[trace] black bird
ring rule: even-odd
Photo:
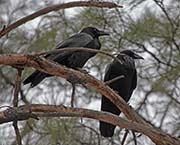
[[[70,47],[83,47],[95,49],[99,50],[101,46],[101,44],[99,41],[99,36],[108,35],[110,35],[109,34],[103,31],[98,30],[97,28],[91,27],[87,27],[83,29],[78,33],[74,35],[57,45],[56,49],[58,49]],[[44,57],[46,58],[53,61],[65,66],[76,69],[77,68],[82,68],[88,60],[89,59],[95,55],[96,53],[89,52],[85,51],[73,51],[75,52],[69,51],[70,52],[66,51],[67,52],[61,52],[54,54],[50,54]],[[41,72],[36,70],[36,71],[31,74],[23,83],[26,84],[31,84],[31,87],[33,87],[39,84],[44,78],[52,76],[52,75]]]
[[[128,102],[131,96],[133,91],[136,87],[137,83],[137,73],[136,71],[134,59],[143,59],[143,58],[132,51],[130,50],[125,50],[121,52],[117,57],[122,63],[122,64],[115,60],[110,64],[108,66],[106,69],[105,78],[104,76],[104,81],[112,80],[112,79],[117,77],[123,75],[124,77],[113,82],[109,84],[110,88],[111,88],[117,92],[126,102]],[[101,110],[104,111],[112,113],[116,115],[119,115],[121,112],[110,100],[103,96],[102,95],[101,106]],[[107,137],[112,137],[116,126],[102,121],[100,121],[100,132],[102,136]]]

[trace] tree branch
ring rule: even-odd
[[[124,145],[129,132],[129,131],[130,130],[126,129],[122,140],[121,145]]]
[[[94,53],[100,53],[112,58],[117,61],[121,64],[122,63],[121,60],[114,56],[114,55],[102,50],[98,50],[90,48],[82,47],[71,47],[58,49],[58,47],[55,47],[54,50],[43,52],[37,53],[33,55],[38,56],[44,56],[50,54],[55,54],[65,52],[70,53],[68,52],[82,51]],[[117,53],[115,54],[119,54],[121,53]],[[122,55],[124,55],[123,53]]]
[[[20,131],[19,133],[18,122],[17,121],[13,121],[13,126],[15,131],[16,137],[16,141],[18,145],[22,145]]]
[[[88,87],[92,87],[94,88],[100,93],[112,101],[125,115],[128,119],[133,121],[137,126],[136,125],[137,129],[132,126],[131,130],[136,130],[141,133],[143,127],[146,127],[149,132],[153,132],[152,136],[150,137],[156,144],[165,145],[170,144],[175,145],[175,144],[179,145],[179,140],[174,138],[160,130],[152,126],[148,123],[140,116],[130,107],[128,106],[124,100],[109,87],[105,85],[105,83],[98,80],[91,76],[92,75],[82,73],[82,72],[75,70],[56,64],[45,59],[37,56],[21,54],[18,54],[14,55],[0,56],[0,64],[13,66],[15,65],[19,67],[33,67],[38,70],[47,73],[64,78],[69,81],[73,83],[79,83]],[[23,120],[29,118],[29,115],[25,115],[18,119],[17,115],[15,118],[19,120]],[[106,121],[106,117],[100,116],[103,118],[96,118],[103,121]],[[93,118],[94,117],[89,114],[87,116],[83,116],[81,113],[82,117],[89,117]],[[73,115],[72,112],[68,112],[73,116],[78,116],[75,112]],[[112,121],[114,122],[113,124],[119,125],[123,122],[119,123]],[[39,112],[43,111],[41,107],[43,107],[41,106]],[[5,117],[4,114],[0,114],[0,116]],[[57,116],[57,112],[52,115]],[[52,107],[47,110],[51,111]],[[28,111],[32,112],[32,107],[30,111],[29,109]],[[28,114],[27,110],[26,109],[26,114]],[[41,114],[44,115],[41,112],[38,116]],[[36,118],[38,117],[34,116],[32,116]],[[143,132],[144,134],[147,132]],[[115,116],[118,118],[120,117]],[[36,112],[38,108],[37,106],[37,108]],[[63,115],[63,113],[60,114]]]
[[[122,6],[116,4],[111,2],[103,2],[87,1],[75,1],[77,2],[72,2],[60,4],[50,6],[42,9],[34,13],[24,17],[18,20],[6,27],[4,24],[2,31],[1,29],[0,33],[0,37],[1,37],[8,33],[12,30],[25,23],[42,15],[46,14],[50,12],[60,10],[58,9],[63,9],[75,7],[93,7],[104,8],[102,7],[107,8],[117,8],[117,7],[121,8]]]
[[[61,106],[49,105],[33,104],[31,105],[24,105],[19,107],[11,108],[8,109],[4,111],[0,112],[0,124],[5,123],[11,121],[18,120],[22,120],[30,118],[33,116],[44,117],[58,117],[62,116],[67,117],[82,117],[94,119],[104,121],[118,126],[122,128],[124,128],[138,132],[142,133],[146,135],[152,139],[156,144],[161,145],[169,145],[167,144],[174,145],[179,145],[180,141],[180,140],[179,140],[168,135],[155,128],[141,124],[134,122],[128,121],[122,118],[107,112],[102,112],[86,109],[78,108],[66,107],[62,105]],[[13,115],[12,115],[15,111],[16,113],[17,114]]]
[[[13,102],[13,106],[16,107],[18,106],[18,98],[20,90],[21,84],[21,79],[22,69],[21,68],[19,69],[17,68],[16,80],[15,81],[14,95]]]
[[[21,68],[17,68],[17,71],[15,83],[14,93],[13,104],[14,107],[18,107],[18,98],[21,86],[21,79],[22,69]],[[20,131],[19,133],[18,122],[17,121],[13,121],[13,126],[15,131],[16,137],[16,141],[18,145],[22,145]]]
[[[143,124],[150,125],[141,117],[130,107],[127,104],[118,94],[109,87],[105,85],[105,83],[100,81],[96,79],[90,75],[89,74],[85,74],[79,71],[71,69],[65,67],[51,62],[47,60],[46,59],[31,55],[20,54],[18,55],[12,55],[4,56],[0,56],[0,64],[9,65],[16,65],[24,67],[33,67],[38,70],[46,73],[61,77],[67,80],[72,83],[78,83],[84,85],[88,87],[94,87],[97,91],[105,96],[113,102],[126,116],[129,119]]]

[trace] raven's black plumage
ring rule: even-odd
[[[98,36],[108,35],[108,33],[101,31],[96,28],[92,27],[87,27],[83,29],[83,30],[76,34],[72,36],[66,40],[62,42],[56,47],[57,49],[71,47],[83,47],[95,49],[100,49],[101,45],[98,38],[100,37]],[[69,52],[65,51],[67,52],[62,52],[54,54],[47,55],[46,58],[54,61],[71,68],[82,68],[87,61],[89,59],[95,55],[96,53],[81,51],[77,51],[73,52],[71,51]],[[39,71],[35,71],[22,83],[27,84],[31,83],[31,87],[33,87],[40,83],[44,78],[51,76],[51,75]]]
[[[109,84],[110,87],[114,90],[127,102],[128,102],[131,96],[133,91],[136,87],[137,83],[137,77],[134,59],[143,59],[142,57],[134,53],[133,51],[129,50],[124,50],[116,57],[121,60],[122,64],[115,60],[110,64],[108,66],[105,74],[104,81],[107,81],[117,77],[123,75],[124,77]],[[116,115],[119,115],[121,112],[110,100],[103,96],[102,95],[101,106],[101,110],[104,111],[112,113]],[[111,124],[100,121],[100,131],[102,136],[107,137],[112,137],[116,126],[115,126]]]

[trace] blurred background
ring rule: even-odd
[[[52,12],[37,18],[15,29],[5,36],[0,39],[0,54],[25,53],[29,54],[44,51],[52,50],[58,43],[87,26],[94,26],[100,29],[108,31],[112,36],[101,38],[102,48],[100,49],[114,54],[124,49],[131,49],[135,51],[145,58],[143,61],[137,61],[136,64],[138,72],[138,86],[129,102],[130,105],[149,122],[173,136],[180,137],[180,0],[129,0],[125,1],[121,0],[108,0],[124,6],[120,9],[92,8],[79,7]],[[100,136],[98,128],[98,121],[89,119],[71,118],[41,118],[39,121],[31,119],[19,123],[23,145],[33,145],[31,144],[43,145],[120,145],[122,139],[126,130],[118,127],[117,126],[114,137],[110,138],[104,138]],[[22,86],[19,101],[21,105],[31,103],[40,104],[53,104],[58,105],[62,104],[70,106],[71,89],[72,85],[62,78],[54,77],[46,79],[36,87],[31,89],[29,86]],[[0,28],[34,12],[41,9],[52,5],[71,1],[51,0],[38,1],[36,0],[0,0]],[[0,106],[12,105],[12,100],[16,70],[12,68],[5,66],[0,66]],[[75,107],[89,108],[96,110],[100,110],[100,103],[101,95],[91,88],[87,89],[80,85],[76,87],[75,102]],[[103,80],[106,65],[113,59],[102,54],[98,54],[87,62],[84,68],[92,75],[99,80]],[[0,145],[15,145],[15,134],[11,123],[0,125]],[[136,132],[138,145],[154,145],[149,138]],[[32,68],[26,68],[23,72],[23,80],[34,71]],[[130,132],[125,143],[127,145],[134,145],[133,136]]]

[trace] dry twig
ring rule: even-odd
[[[126,129],[122,140],[121,145],[125,145],[124,144],[128,135],[129,131],[130,130]]]
[[[71,107],[74,107],[74,103],[75,93],[75,89],[76,87],[74,83],[72,83],[72,87],[71,100]]]
[[[13,121],[13,126],[15,131],[16,137],[16,141],[18,145],[22,145],[20,131],[19,133],[18,122],[17,121]]]
[[[134,144],[134,145],[138,145],[137,144],[136,136],[134,131],[131,131],[133,136]]]
[[[114,78],[105,82],[106,85],[108,85],[120,79],[124,78],[124,75],[120,75],[120,76]]]
[[[17,73],[15,83],[14,93],[13,104],[14,107],[18,107],[18,98],[20,90],[21,84],[21,79],[22,69],[20,68],[18,69],[17,67]],[[15,131],[16,137],[16,141],[18,145],[22,145],[20,132],[19,131],[18,124],[17,120],[14,120],[13,122],[13,126]]]

